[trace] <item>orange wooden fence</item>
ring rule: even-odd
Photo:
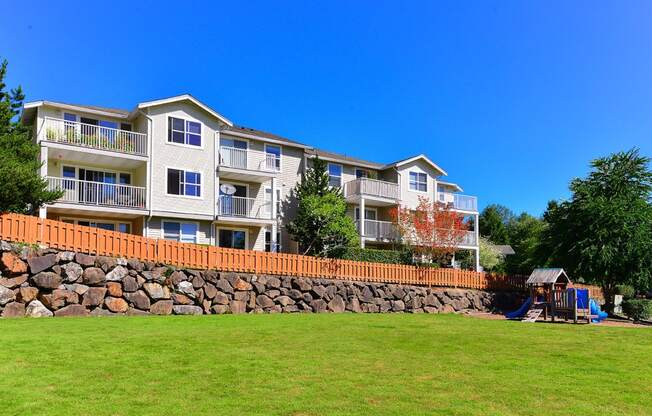
[[[297,276],[388,283],[480,289],[523,289],[527,276],[507,276],[463,270],[433,268],[321,258],[294,254],[266,252],[223,248],[149,238],[18,214],[1,214],[0,219],[0,238],[9,241],[44,245],[52,248],[98,255],[133,258],[191,268],[288,276]]]

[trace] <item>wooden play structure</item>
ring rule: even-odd
[[[542,315],[544,320],[548,320],[548,316],[554,322],[556,318],[562,318],[567,321],[572,319],[576,323],[581,319],[589,323],[596,317],[591,314],[590,300],[588,290],[574,288],[570,279],[564,270],[560,268],[536,268],[525,283],[530,293],[531,304],[524,320],[534,322]]]

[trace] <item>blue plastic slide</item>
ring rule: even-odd
[[[528,297],[528,298],[523,304],[520,308],[515,311],[504,314],[507,318],[512,319],[521,317],[525,315],[529,309],[532,301],[531,297]]]
[[[590,312],[592,315],[596,315],[599,317],[593,319],[592,322],[600,322],[608,317],[608,313],[601,311],[601,310],[598,304],[592,299],[590,299]]]

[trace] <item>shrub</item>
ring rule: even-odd
[[[355,248],[347,248],[347,249],[341,258],[347,260],[394,264],[412,264],[412,253],[407,250],[394,250],[364,249],[357,247]]]
[[[624,299],[631,299],[635,297],[636,291],[634,287],[630,285],[622,284],[624,285],[617,285],[616,288],[616,294],[622,295]]]
[[[644,299],[631,299],[623,302],[622,306],[624,314],[635,321],[648,320],[652,315],[652,301]]]

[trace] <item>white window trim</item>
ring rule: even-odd
[[[247,229],[243,228],[234,227],[216,226],[216,236],[215,240],[217,248],[218,247],[220,247],[219,242],[220,235],[220,230],[241,231],[245,233],[245,250],[249,249],[249,232]]]
[[[200,226],[199,222],[195,221],[185,221],[170,219],[166,220],[161,220],[161,234],[160,238],[165,240],[165,223],[178,223],[180,226],[179,236],[179,240],[167,240],[172,241],[183,242],[181,239],[182,234],[181,229],[182,224],[196,224],[195,240],[194,244],[199,244],[199,232]]]
[[[279,151],[279,168],[275,171],[280,172],[282,171],[283,163],[283,148],[281,145],[266,143],[264,143],[264,152],[266,156],[267,154],[267,148],[270,147],[278,147]]]
[[[205,141],[203,136],[204,134],[204,123],[198,120],[181,116],[175,116],[168,114],[166,121],[166,137],[165,144],[169,145],[187,148],[198,150],[203,150]],[[170,141],[169,130],[169,118],[184,120],[184,127],[187,127],[187,122],[189,121],[200,124],[200,135],[201,145],[199,146],[192,145],[185,143],[187,131],[184,131],[184,143],[178,143]]]
[[[426,194],[428,193],[428,174],[423,172],[413,171],[409,171],[407,176],[408,182],[408,190],[411,192]],[[416,173],[414,174],[421,175],[419,174],[425,175],[425,179],[426,189],[427,190],[423,191],[416,189],[412,189],[411,187],[411,183],[410,174],[412,173]],[[419,183],[421,182],[416,182]]]
[[[204,178],[203,172],[196,171],[191,169],[169,166],[165,166],[165,195],[171,197],[190,199],[197,200],[204,200],[204,191],[205,187]],[[185,180],[185,172],[195,173],[200,175],[200,196],[196,196],[181,194],[182,195],[172,194],[168,193],[168,169],[179,170],[184,172],[184,182]],[[185,193],[185,187],[184,190]]]
[[[330,178],[331,176],[335,177],[339,177],[330,174],[330,167],[331,165],[340,167],[341,171],[339,178],[340,178],[340,185],[336,187],[342,188],[343,187],[343,183],[344,169],[342,164],[329,162],[327,165],[327,173],[329,177],[329,181],[330,183]]]
[[[79,221],[92,222],[99,223],[114,224],[116,227],[115,231],[119,233],[119,224],[129,224],[129,230],[130,228],[129,234],[133,234],[133,221],[123,221],[105,220],[97,218],[92,218],[70,217],[60,217],[60,221],[73,221],[74,224],[77,225]]]
[[[269,210],[268,212],[266,207],[265,213],[271,214],[272,213],[272,209],[271,202],[266,199],[267,191],[270,190],[270,196],[272,193],[271,194],[272,187],[270,186],[265,186],[264,189],[263,199],[265,206],[265,207],[269,206]],[[277,201],[276,201],[279,205],[280,207],[281,195],[281,188],[277,187],[276,189],[277,193]],[[278,209],[277,212],[277,216],[280,217],[280,209]],[[267,202],[270,202],[270,205],[267,205]]]
[[[373,207],[365,207],[365,211],[374,211],[376,219],[374,220],[369,220],[372,221],[378,221],[378,212],[377,208]],[[357,205],[354,209],[354,222],[356,219],[356,211],[358,214],[358,220],[360,219],[359,216],[360,207],[358,206]],[[367,220],[365,217],[364,220]]]
[[[369,179],[370,177],[370,171],[367,169],[362,168],[358,168],[356,167],[354,172],[355,174],[356,179]],[[362,177],[358,177],[358,174],[357,176],[358,171],[365,172],[366,176]]]

